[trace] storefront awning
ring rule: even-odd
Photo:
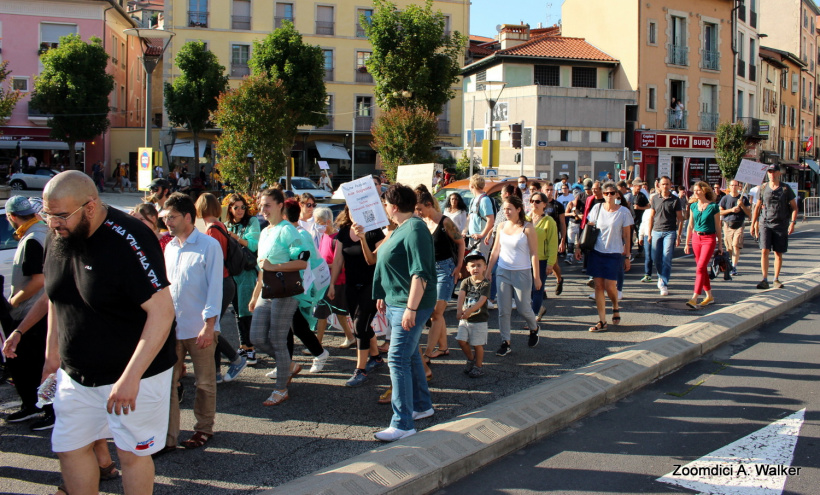
[[[798,162],[788,161],[781,160],[779,164],[784,167],[787,167],[799,170],[801,169],[801,165]]]
[[[169,154],[171,156],[194,158],[194,140],[184,140],[175,142]],[[207,140],[199,140],[199,158],[203,157],[207,143]]]
[[[350,156],[346,149],[339,143],[326,142],[320,141],[313,142],[316,146],[317,151],[322,158],[328,159],[351,160]]]
[[[805,161],[806,163],[812,171],[817,174],[820,174],[820,168],[815,160],[807,159]]]
[[[22,153],[28,150],[68,150],[68,143],[57,141],[20,141]],[[0,149],[16,149],[18,141],[10,140],[0,140]],[[75,151],[82,151],[85,146],[85,142],[77,142],[75,145]]]

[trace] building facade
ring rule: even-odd
[[[370,146],[370,128],[378,112],[373,93],[373,78],[363,67],[372,50],[360,21],[361,16],[368,17],[373,14],[372,3],[340,0],[315,4],[295,1],[213,0],[166,0],[163,15],[165,28],[177,33],[165,55],[163,78],[168,83],[181,74],[172,60],[184,42],[202,40],[229,71],[230,85],[235,88],[250,72],[248,61],[253,54],[253,41],[260,41],[285,21],[291,21],[303,37],[303,42],[322,47],[325,63],[325,83],[328,95],[328,124],[322,128],[302,127],[292,154],[296,164],[296,175],[319,175],[318,160],[327,160],[336,178],[349,177],[355,161],[356,176],[373,172],[377,165],[376,153]],[[459,95],[449,103],[439,117],[440,147],[461,147],[461,95],[458,87]],[[447,20],[447,31],[469,32],[469,2],[465,0],[433,1],[433,9],[443,12]],[[187,137],[183,132],[162,137],[163,144],[167,149],[175,139]],[[402,0],[396,2],[399,8],[412,2]],[[213,131],[207,139],[215,139],[217,133]],[[322,150],[334,150],[334,154],[326,155]]]

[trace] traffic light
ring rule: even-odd
[[[511,147],[515,149],[521,149],[522,128],[522,124],[511,124],[510,127]]]

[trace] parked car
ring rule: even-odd
[[[307,177],[291,177],[291,190],[294,194],[299,195],[303,193],[309,193],[314,196],[317,200],[321,199],[330,198],[331,194],[318,186],[317,184]],[[286,177],[279,177],[279,182],[284,190],[286,183]]]
[[[50,179],[60,172],[49,168],[36,168],[26,167],[23,171],[11,175],[9,185],[13,190],[36,189],[44,189]]]
[[[450,183],[439,190],[434,196],[439,202],[441,208],[444,209],[446,205],[446,201],[450,194],[455,193],[460,194],[465,203],[469,206],[474,196],[469,187],[469,179],[462,179]],[[500,196],[501,190],[504,186],[511,183],[517,187],[517,177],[509,177],[505,178],[485,178],[485,184],[484,191],[499,207],[501,202]]]

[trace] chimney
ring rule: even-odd
[[[501,50],[508,49],[526,42],[530,40],[530,28],[528,24],[519,25],[511,24],[505,24],[501,26],[500,37]]]

